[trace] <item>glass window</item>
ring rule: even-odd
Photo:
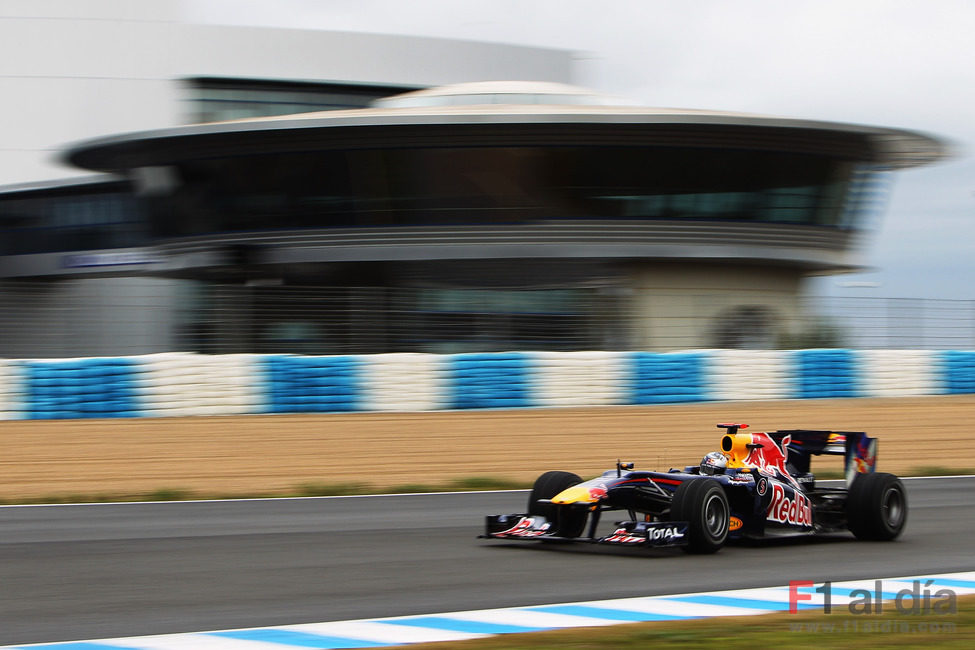
[[[94,187],[90,186],[31,191],[0,195],[0,254],[9,255],[117,248],[140,246],[147,243],[147,230],[146,213],[125,185],[112,184],[108,186]]]
[[[367,107],[375,99],[414,89],[401,87],[300,82],[292,82],[214,78],[198,78],[185,81],[185,107],[186,121],[193,123],[220,121],[313,112]]]
[[[512,224],[561,219],[668,219],[750,221],[848,228],[857,227],[862,204],[867,206],[868,187],[862,179],[851,182],[852,165],[821,156],[775,152],[655,147],[432,147],[426,148],[281,153],[190,161],[179,166],[181,182],[175,194],[152,199],[154,232],[165,237],[229,231],[308,228],[475,224]],[[853,206],[847,199],[850,187],[858,188]]]

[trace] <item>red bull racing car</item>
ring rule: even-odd
[[[875,472],[877,441],[862,432],[795,430],[747,433],[748,424],[718,424],[726,431],[721,440],[721,451],[708,453],[699,465],[663,472],[634,470],[632,463],[617,462],[616,468],[586,482],[570,472],[550,471],[539,476],[531,492],[526,513],[487,516],[485,538],[513,540],[576,541],[632,546],[679,546],[691,553],[716,553],[728,540],[803,535],[849,530],[860,540],[893,540],[901,534],[907,519],[907,497],[902,483],[895,475]],[[846,487],[819,486],[810,470],[811,457],[822,454],[844,455]],[[629,519],[615,522],[611,534],[596,536],[600,518],[607,511],[628,512]]]

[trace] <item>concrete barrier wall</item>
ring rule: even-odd
[[[36,419],[380,411],[659,404],[727,400],[756,400],[918,396],[975,392],[975,351],[875,350],[816,349],[792,351],[703,350],[668,353],[632,352],[521,352],[442,355],[411,353],[346,356],[160,354],[113,358],[0,360],[0,419]]]

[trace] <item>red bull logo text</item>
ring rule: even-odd
[[[786,496],[784,487],[774,483],[771,502],[767,511],[767,520],[775,522],[806,526],[812,526],[811,506],[809,500],[800,492],[795,492],[795,499]]]

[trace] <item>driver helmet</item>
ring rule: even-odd
[[[713,475],[718,474],[723,474],[728,464],[727,456],[721,452],[714,451],[705,455],[700,464],[700,470],[701,474]]]

